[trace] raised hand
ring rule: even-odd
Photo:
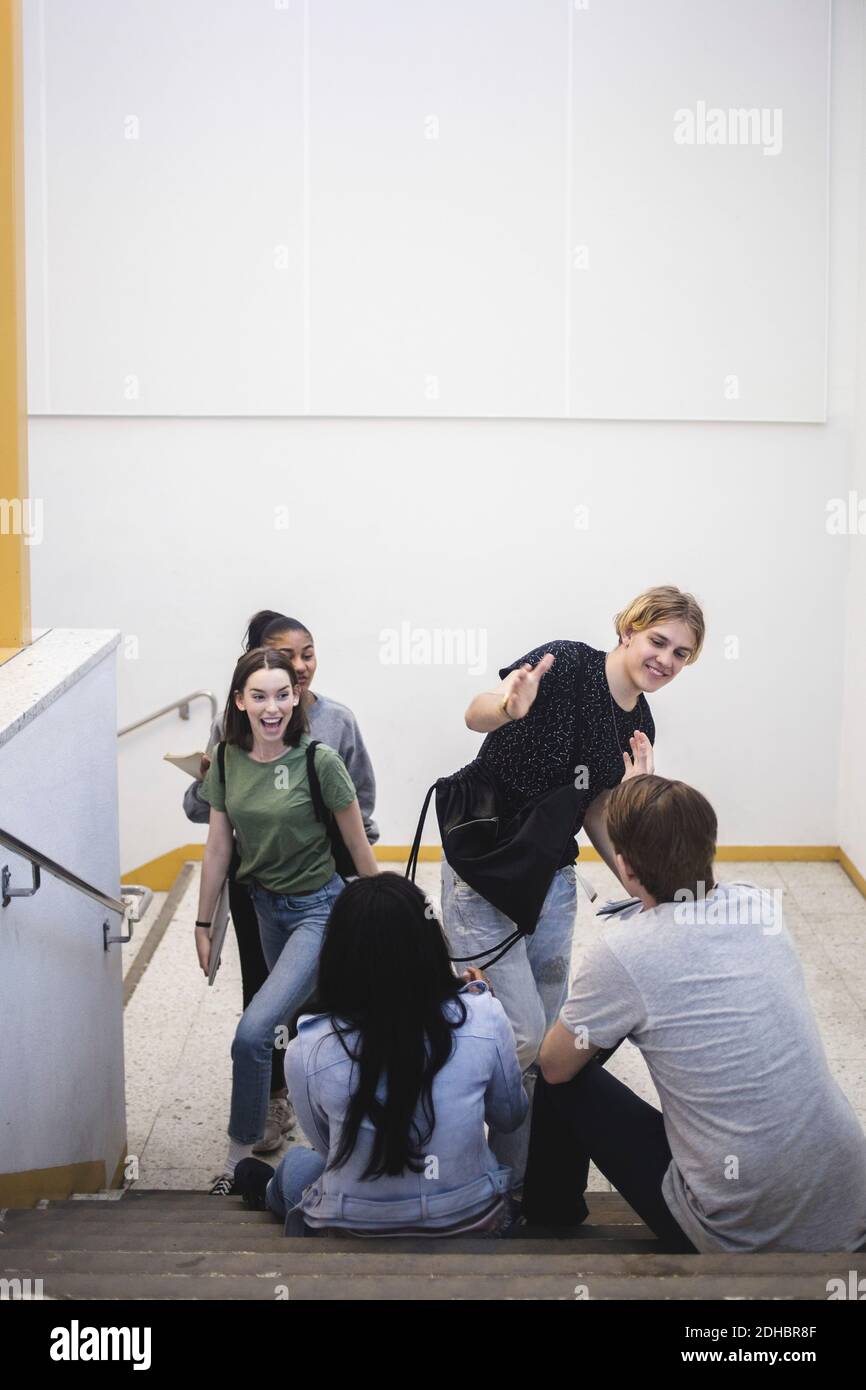
[[[625,767],[623,780],[647,773],[654,773],[654,766],[653,747],[647,735],[639,730],[629,740],[631,752],[624,751],[623,755]]]
[[[555,662],[555,656],[551,653],[546,653],[534,668],[529,662],[511,673],[507,679],[510,683],[507,699],[507,713],[513,720],[522,719],[530,710],[535,700],[540,682]]]

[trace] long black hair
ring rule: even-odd
[[[267,641],[278,634],[287,631],[302,631],[312,640],[312,636],[306,624],[296,619],[271,610],[260,610],[251,617],[243,640],[244,650],[247,651],[264,646]]]
[[[329,919],[320,956],[316,999],[318,1011],[328,1014],[346,1052],[358,1068],[358,1085],[354,1090],[331,1167],[342,1167],[355,1148],[362,1120],[368,1117],[375,1129],[373,1151],[362,1177],[369,1178],[424,1170],[423,1146],[430,1141],[435,1124],[432,1081],[451,1056],[453,1030],[464,1022],[468,1012],[459,992],[462,982],[453,974],[441,926],[421,889],[397,873],[385,872],[350,882],[337,898]],[[358,1038],[353,1049],[345,1038],[357,1030]],[[380,1081],[384,1083],[384,1100],[376,1099]],[[414,1118],[420,1104],[421,1124]]]

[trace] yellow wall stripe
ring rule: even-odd
[[[25,505],[28,493],[24,246],[24,163],[22,73],[22,38],[20,0],[0,0],[0,663],[31,641],[29,555],[23,540],[27,514]]]
[[[845,853],[838,846],[816,845],[795,846],[785,845],[734,845],[718,847],[715,859],[720,862],[838,862],[866,898],[866,881]],[[155,891],[169,891],[185,862],[201,860],[204,846],[200,844],[187,844],[124,874],[122,882],[143,884]],[[409,845],[377,845],[372,848],[378,862],[406,863],[409,853]],[[441,848],[436,845],[421,846],[419,859],[424,862],[437,862],[441,857]],[[579,862],[601,862],[596,849],[581,847]]]

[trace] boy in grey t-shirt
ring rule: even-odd
[[[558,1021],[542,1047],[524,1199],[525,1218],[551,1225],[582,1220],[586,1213],[583,1192],[590,1158],[663,1241],[678,1249],[703,1251],[852,1251],[866,1243],[866,1138],[854,1111],[830,1072],[795,947],[774,894],[748,884],[713,884],[716,820],[708,801],[690,787],[648,774],[622,783],[608,797],[608,827],[624,886],[640,899],[644,910],[610,926],[586,954]],[[661,1102],[661,1112],[643,1102],[598,1064],[627,1036],[644,1056]]]

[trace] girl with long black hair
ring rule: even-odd
[[[275,1171],[256,1158],[241,1162],[236,1171],[236,1187],[252,1205],[267,1206],[280,1218],[296,1208],[313,1230],[338,1228],[362,1235],[422,1234],[440,1236],[471,1230],[495,1233],[509,1218],[510,1171],[498,1163],[486,1143],[485,1122],[504,1132],[518,1127],[528,1110],[511,1029],[502,1007],[474,970],[468,982],[454,976],[440,925],[422,891],[398,874],[387,872],[348,884],[332,908],[320,957],[317,996],[321,1012],[301,1017],[285,1058],[289,1092],[312,1150],[293,1145]]]

